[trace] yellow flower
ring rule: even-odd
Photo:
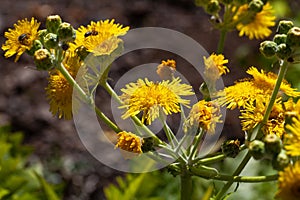
[[[229,69],[223,64],[227,64],[229,60],[225,59],[224,55],[221,54],[217,55],[214,53],[207,57],[209,58],[203,57],[205,66],[205,69],[204,74],[207,79],[214,82],[218,79],[220,78],[220,76],[229,72]]]
[[[286,140],[284,144],[284,148],[285,148],[288,155],[295,156],[300,156],[300,121],[298,117],[295,117],[291,120],[293,120],[293,124],[291,125],[288,124],[286,127],[291,133],[286,135]]]
[[[250,78],[243,79],[235,83],[235,85],[227,87],[223,90],[216,93],[215,95],[219,97],[217,100],[221,105],[227,105],[227,108],[232,109],[243,107],[248,102],[253,102],[257,97],[261,97],[268,98],[271,96],[273,89],[276,83],[277,75],[270,72],[266,74],[262,69],[260,73],[256,67],[250,67],[246,72],[254,77]],[[293,88],[284,80],[281,84],[280,89],[280,93],[278,94],[284,93],[289,96],[296,97],[300,95],[300,92],[296,92],[294,88]]]
[[[241,114],[240,118],[241,120],[242,130],[247,131],[252,129],[257,125],[263,120],[266,109],[270,99],[262,96],[258,96],[255,101],[246,103],[244,106],[244,108],[240,110]],[[285,135],[284,125],[285,121],[284,112],[281,102],[281,98],[278,98],[275,102],[269,117],[266,124],[264,125],[262,129],[265,135],[266,134],[275,134],[281,138],[284,133]]]
[[[239,31],[239,36],[247,35],[246,36],[251,40],[254,38],[259,39],[263,39],[269,36],[272,32],[269,27],[271,27],[275,25],[275,21],[276,17],[275,17],[273,8],[272,7],[269,3],[266,3],[263,7],[261,11],[255,14],[250,21],[250,23],[248,19],[246,22],[241,21],[243,22],[238,23],[236,27],[240,32]],[[248,4],[246,4],[238,8],[237,13],[234,18],[234,20],[240,20],[245,13],[249,14],[248,9]]]
[[[184,124],[184,131],[187,132],[190,128],[195,127],[197,128],[200,127],[204,129],[210,133],[212,133],[215,131],[216,123],[220,123],[223,121],[219,118],[221,118],[221,114],[219,108],[215,102],[209,101],[201,100],[193,106],[189,114],[189,115]]]
[[[157,71],[156,71],[158,75],[159,75],[162,80],[169,80],[167,79],[171,80],[173,77],[174,79],[174,73],[176,70],[176,64],[175,60],[171,60],[169,59],[166,61],[162,60],[161,64],[157,66]]]
[[[300,98],[295,104],[292,98],[289,98],[288,101],[284,102],[285,111],[285,115],[288,116],[292,117],[299,116],[300,114]]]
[[[76,103],[72,101],[73,88],[65,78],[58,70],[55,69],[49,73],[48,84],[46,91],[47,97],[49,101],[50,107],[50,112],[54,115],[58,114],[59,119],[60,118],[64,117],[64,119],[71,119],[72,117],[72,103]],[[73,78],[75,78],[80,67],[82,63],[79,60],[77,56],[71,55],[68,51],[65,59],[64,58],[63,63],[65,67]]]
[[[295,161],[297,162],[293,165],[290,165],[285,168],[284,170],[279,172],[278,185],[278,191],[276,195],[277,198],[284,200],[299,200],[300,194],[300,161]]]
[[[118,140],[116,146],[123,150],[130,152],[137,153],[142,153],[142,145],[143,141],[141,138],[130,132],[122,131],[117,134],[118,136]]]
[[[19,57],[27,50],[31,50],[34,41],[39,38],[38,37],[38,29],[40,25],[33,17],[29,22],[26,18],[22,20],[20,20],[16,23],[18,24],[14,24],[14,29],[8,29],[8,32],[5,32],[5,37],[7,38],[6,43],[2,45],[2,49],[7,52],[5,52],[5,58],[10,57],[16,54],[15,62],[18,61]]]
[[[194,94],[190,85],[184,84],[180,84],[181,80],[178,78],[173,79],[172,81],[166,80],[158,83],[154,83],[146,78],[145,81],[140,79],[135,83],[130,83],[126,85],[126,88],[121,89],[122,93],[121,98],[123,101],[124,105],[119,108],[126,108],[126,111],[121,118],[125,119],[131,116],[134,116],[143,111],[142,122],[146,120],[147,124],[152,124],[150,123],[160,116],[160,111],[163,111],[167,115],[175,113],[181,112],[180,105],[181,104],[187,107],[190,101],[182,98],[179,96],[186,96]]]
[[[82,46],[84,46],[88,52],[92,52],[95,56],[102,55],[108,55],[116,49],[118,45],[122,40],[116,37],[120,36],[125,35],[129,29],[129,27],[123,27],[119,24],[115,24],[113,20],[109,21],[109,20],[101,21],[95,22],[91,22],[87,27],[81,26],[76,32],[76,38],[74,42],[70,44],[70,50],[73,51]]]

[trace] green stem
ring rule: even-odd
[[[193,141],[193,145],[192,143],[191,149],[188,160],[191,161],[192,161],[197,154],[198,148],[199,150],[199,145],[201,141],[202,137],[204,134],[205,129],[202,128],[200,132],[201,133],[198,133],[195,137]]]
[[[219,54],[223,53],[224,49],[225,42],[227,31],[226,29],[223,29],[221,32],[220,38],[218,43],[217,54]]]
[[[100,119],[104,122],[111,128],[116,132],[120,132],[121,131],[116,124],[115,124],[102,112],[101,112],[99,108],[97,108],[93,102],[93,101],[83,90],[73,78],[66,69],[62,63],[60,63],[57,67],[57,68],[63,75],[69,83],[79,94],[82,99],[90,106],[95,106],[95,109],[96,113]]]
[[[185,167],[184,165],[184,170],[183,168],[182,173],[180,177],[181,183],[181,200],[191,200],[192,192],[192,187],[193,189],[192,182],[192,178],[191,176]]]

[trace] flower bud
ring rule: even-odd
[[[210,0],[206,6],[205,9],[207,13],[213,15],[219,12],[221,8],[218,1],[216,0]]]
[[[249,151],[253,158],[257,160],[262,159],[264,157],[265,153],[265,146],[264,142],[263,142],[259,140],[255,140],[249,143]]]
[[[253,11],[253,12],[257,13],[261,11],[262,11],[264,4],[261,0],[252,0],[249,4],[249,11]]]
[[[76,36],[76,32],[73,27],[68,23],[64,22],[60,24],[57,31],[57,34],[59,41],[64,42],[68,42],[66,41],[70,42],[74,40]]]
[[[273,169],[278,170],[282,170],[287,166],[288,166],[290,161],[289,158],[284,150],[282,150],[279,154],[273,157],[272,161],[272,165]]]
[[[292,21],[283,20],[281,21],[280,21],[277,28],[276,33],[281,34],[287,34],[289,30],[293,27],[294,27],[294,25]]]
[[[49,32],[45,29],[41,29],[43,30],[39,30],[38,34],[39,36],[39,38],[42,44],[44,44],[44,38],[47,34]]]
[[[274,42],[279,45],[279,44],[286,43],[286,41],[287,35],[285,34],[276,34],[273,39]]]
[[[50,15],[52,16],[48,16],[46,20],[46,27],[48,32],[51,33],[57,33],[57,30],[60,25],[62,22],[62,21],[59,15]]]
[[[33,43],[33,44],[30,50],[28,51],[27,51],[30,56],[33,56],[36,51],[42,48],[43,48],[43,46],[40,40],[35,40]]]
[[[271,41],[265,41],[260,44],[260,48],[259,49],[262,54],[266,57],[271,57],[275,55],[277,50],[277,44],[275,42]]]
[[[281,45],[280,43],[277,47],[277,50],[276,55],[278,58],[283,59],[288,58],[290,56],[292,52],[291,48],[288,48],[290,47],[283,43]]]
[[[34,54],[34,61],[36,66],[38,70],[48,70],[52,68],[52,60],[50,52],[46,49],[41,49],[37,50]]]
[[[221,147],[222,151],[222,152],[226,157],[230,157],[235,158],[239,153],[240,151],[239,147],[240,149],[240,144],[239,140],[228,140],[223,143]]]
[[[289,46],[293,47],[297,47],[300,46],[300,28],[298,27],[294,27],[290,29],[287,34],[287,38],[286,42]]]
[[[280,152],[282,149],[282,143],[281,139],[276,135],[274,134],[271,134],[267,135],[264,139],[265,146],[266,152],[267,153],[272,155],[276,155],[276,154],[280,153]]]
[[[52,33],[48,33],[44,38],[44,43],[46,48],[51,49],[55,48],[56,46],[57,48],[58,43],[58,39],[56,34]]]

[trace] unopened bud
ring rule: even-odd
[[[216,0],[210,0],[208,4],[206,5],[205,9],[207,13],[213,15],[219,12],[221,8],[218,1]]]
[[[265,41],[260,44],[260,48],[259,49],[262,54],[266,57],[269,58],[267,57],[271,57],[275,55],[277,50],[277,44],[275,42],[271,41]]]
[[[44,38],[44,43],[46,48],[51,49],[55,48],[56,46],[57,48],[58,43],[58,39],[56,34],[52,33],[48,33]]]
[[[226,141],[222,144],[221,148],[223,153],[226,157],[230,157],[234,158],[239,154],[240,150],[239,147],[240,149],[240,144],[239,140],[229,140],[227,141]]]
[[[69,42],[74,40],[76,36],[76,32],[73,27],[68,23],[64,22],[60,24],[58,28],[57,34],[59,41],[63,42],[67,42],[67,41]]]
[[[290,29],[287,34],[287,40],[286,42],[289,46],[294,47],[299,47],[300,45],[300,28],[298,27],[294,27]]]
[[[276,56],[281,59],[283,59],[287,58],[291,55],[292,51],[290,47],[285,44],[283,43],[284,44],[279,44],[277,48]]]
[[[41,49],[37,50],[34,54],[34,61],[36,66],[38,70],[47,70],[51,69],[53,65],[52,64],[52,60],[50,52],[46,49]]]
[[[253,12],[257,13],[261,11],[262,11],[264,4],[261,0],[252,0],[249,4],[249,11],[253,11]]]
[[[292,21],[283,20],[281,21],[280,21],[277,28],[276,33],[281,34],[287,34],[289,30],[293,27],[294,27],[294,25]]]
[[[50,15],[52,16],[48,16],[46,20],[46,27],[48,32],[51,33],[57,33],[58,28],[62,22],[62,21],[59,15]]]
[[[279,154],[273,157],[272,161],[272,165],[273,169],[278,170],[282,170],[287,166],[288,166],[290,161],[288,156],[284,150],[282,150]]]
[[[282,143],[281,139],[276,135],[274,134],[271,134],[267,135],[264,139],[264,140],[266,152],[267,153],[271,155],[275,155],[279,153],[282,149]]]
[[[249,143],[249,151],[252,157],[257,160],[262,159],[265,155],[265,146],[264,142],[263,142],[259,140],[254,140]]]
[[[30,56],[33,56],[36,51],[42,48],[43,48],[43,46],[40,40],[35,40],[33,43],[33,44],[30,50],[28,51],[27,51]]]
[[[279,45],[279,44],[286,43],[286,41],[287,35],[285,34],[276,34],[273,39],[274,42]]]

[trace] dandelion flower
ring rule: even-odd
[[[292,119],[293,123],[294,124],[290,125],[289,124],[285,127],[292,133],[286,135],[286,140],[284,146],[284,147],[286,150],[288,155],[295,156],[300,156],[300,121],[298,117],[295,117]]]
[[[205,69],[204,74],[207,79],[214,82],[218,79],[220,78],[220,76],[229,72],[229,69],[224,65],[228,63],[228,61],[229,60],[225,59],[224,55],[221,54],[217,55],[213,53],[208,58],[204,57],[203,56],[205,67]]]
[[[238,23],[236,27],[240,32],[239,31],[239,36],[247,35],[246,36],[251,40],[254,38],[259,39],[263,39],[269,36],[272,32],[269,27],[271,27],[275,25],[275,21],[276,17],[275,17],[273,8],[272,7],[269,3],[266,3],[263,7],[261,11],[255,14],[250,22],[248,20],[246,23],[242,21],[243,22]],[[248,4],[246,4],[238,8],[237,13],[234,18],[234,20],[239,20],[243,14],[248,12]]]
[[[277,198],[284,200],[298,200],[300,196],[300,161],[295,161],[297,162],[293,165],[290,165],[285,168],[284,170],[279,172],[278,185],[278,191],[276,195]]]
[[[189,115],[184,124],[184,129],[186,133],[190,128],[195,127],[197,128],[200,127],[204,129],[210,133],[212,133],[215,131],[216,123],[222,123],[220,110],[216,103],[209,101],[201,100],[193,106],[189,114]]]
[[[298,116],[300,115],[300,98],[295,104],[292,98],[289,98],[288,101],[284,102],[285,114],[287,116],[293,117]]]
[[[187,107],[190,101],[185,99],[182,99],[181,96],[186,96],[193,95],[192,88],[190,85],[179,83],[182,81],[178,78],[176,78],[171,81],[167,80],[157,83],[150,81],[146,78],[145,80],[140,79],[135,83],[126,84],[126,88],[121,89],[122,93],[121,98],[123,101],[124,105],[119,107],[124,109],[125,107],[126,111],[121,118],[125,119],[131,116],[134,116],[143,111],[142,120],[143,123],[146,119],[147,124],[152,124],[150,123],[159,117],[161,110],[164,114],[169,115],[175,113],[181,112],[180,105],[181,104]]]
[[[176,64],[175,60],[171,60],[169,59],[166,61],[163,60],[160,65],[157,66],[157,71],[156,71],[158,75],[159,75],[162,80],[169,80],[167,79],[171,80],[174,76],[174,72],[176,71]]]
[[[6,43],[2,45],[2,49],[7,52],[5,52],[5,58],[10,57],[16,54],[15,62],[17,62],[19,58],[26,50],[30,50],[32,47],[35,40],[38,39],[38,29],[40,25],[33,17],[29,22],[26,18],[22,20],[20,20],[15,24],[14,25],[14,29],[8,29],[8,32],[5,32],[5,37],[7,38]]]
[[[116,146],[123,150],[130,152],[137,153],[142,153],[142,145],[143,141],[141,138],[134,134],[130,132],[122,131],[117,134],[118,136],[118,140]]]
[[[46,89],[47,98],[48,98],[50,106],[50,112],[54,115],[58,114],[58,117],[61,118],[67,119],[67,120],[72,118],[72,100],[73,88],[61,73],[55,69],[49,73],[48,83],[48,87]],[[73,55],[69,54],[68,53],[63,61],[63,63],[65,67],[72,77],[75,78],[79,69],[81,65],[81,63],[77,57]]]
[[[126,34],[130,27],[124,27],[119,24],[114,24],[114,20],[108,21],[110,20],[100,21],[96,22],[91,22],[87,27],[81,26],[76,32],[76,38],[74,42],[70,44],[70,50],[73,51],[78,48],[84,46],[88,52],[94,53],[95,56],[102,55],[108,55],[112,53],[118,46],[118,44],[123,41],[117,37]]]

